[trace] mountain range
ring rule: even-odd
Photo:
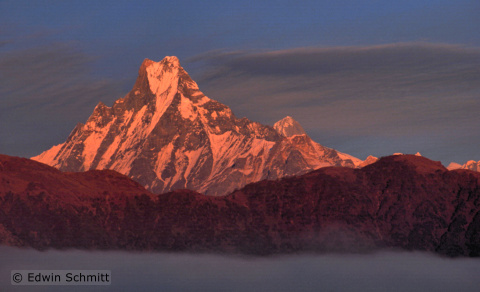
[[[227,106],[205,96],[183,68],[176,57],[167,57],[158,63],[147,59],[141,65],[134,88],[110,107],[99,102],[85,124],[79,123],[64,142],[30,159],[0,155],[0,244],[41,249],[58,248],[152,250],[263,254],[341,251],[358,252],[394,248],[429,251],[452,256],[480,256],[480,175],[478,162],[470,161],[464,165],[452,164],[447,168],[420,155],[405,155],[400,153],[379,159],[370,155],[365,161],[321,145],[312,140],[298,122],[288,116],[276,123],[272,127],[235,116]]]
[[[398,249],[430,251],[451,256],[480,256],[480,173],[467,170],[448,170],[439,163],[420,156],[408,155],[387,156],[361,169],[342,167],[325,167],[303,175],[253,183],[226,196],[206,196],[190,190],[177,190],[156,196],[129,178],[112,170],[93,170],[77,173],[64,172],[29,159],[0,155],[0,243],[15,246],[33,247],[41,250],[50,248],[109,249],[237,253],[261,255],[281,253],[316,252],[368,252],[380,249]]]
[[[476,171],[480,171],[480,161],[469,160],[469,161],[462,165],[454,162],[450,163],[447,167],[449,170],[462,169],[466,169]]]
[[[364,161],[321,145],[313,141],[293,118],[287,117],[276,123],[273,128],[244,118],[238,119],[227,106],[205,96],[180,64],[177,57],[165,57],[162,61],[156,62],[146,59],[140,67],[137,80],[131,91],[124,97],[118,100],[110,107],[100,102],[85,124],[79,123],[64,143],[55,146],[31,159],[50,165],[63,171],[79,172],[95,169],[110,169],[126,175],[156,194],[178,189],[188,189],[209,195],[225,195],[252,182],[302,174],[326,166],[338,166],[357,167]]]

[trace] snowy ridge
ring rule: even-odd
[[[145,134],[146,135],[150,134],[164,113],[170,105],[177,91],[179,75],[178,76],[179,64],[177,57],[166,57],[161,63],[154,63],[146,69],[148,76],[148,82],[150,87],[150,91],[155,95],[155,110],[149,126]]]
[[[356,167],[361,168],[374,163],[380,159],[374,156],[371,155],[369,156],[362,162]]]
[[[479,162],[472,160],[468,161],[460,167],[462,168],[460,169],[466,169],[476,171],[480,171],[480,161],[477,161]]]
[[[462,165],[458,163],[452,162],[447,166],[448,171],[449,170],[461,169],[462,167]]]
[[[354,157],[323,146],[311,140],[298,123],[289,117],[275,124],[275,129],[243,118],[238,120],[228,107],[205,96],[182,67],[176,57],[167,57],[158,63],[147,59],[142,63],[136,83],[130,93],[115,102],[112,107],[99,103],[85,124],[78,124],[64,143],[53,147],[32,159],[48,164],[64,171],[83,171],[91,169],[112,169],[132,178],[156,193],[185,188],[195,190],[208,195],[223,195],[252,182],[264,179],[275,179],[285,176],[302,174],[321,167],[334,165],[338,166],[357,167],[362,161]]]
[[[463,164],[464,165],[455,162],[451,162],[447,167],[448,170],[465,169],[466,169],[479,172],[480,170],[480,161],[470,160]]]
[[[275,123],[273,127],[279,134],[286,137],[290,137],[296,135],[305,135],[306,133],[301,125],[291,117],[289,116],[288,116]]]

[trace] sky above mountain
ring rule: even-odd
[[[145,58],[157,61],[168,55],[178,56],[183,66],[207,96],[230,106],[236,115],[271,125],[288,115],[296,119],[313,139],[321,144],[364,159],[369,155],[382,156],[396,152],[419,153],[447,164],[451,161],[463,163],[469,159],[480,160],[480,33],[480,2],[472,0],[338,1],[13,1],[0,1],[0,153],[28,157],[36,155],[56,144],[62,143],[78,122],[85,122],[99,100],[109,105],[127,93],[133,85],[140,65]]]

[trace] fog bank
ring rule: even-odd
[[[9,283],[11,270],[112,270],[112,284],[108,286],[69,286],[68,291],[264,291],[477,291],[480,286],[480,259],[465,258],[459,259],[444,258],[425,253],[387,252],[359,255],[354,254],[344,255],[337,254],[266,257],[259,258],[212,255],[155,253],[136,253],[112,251],[105,252],[67,251],[52,251],[40,252],[35,250],[6,247],[0,247],[0,291],[65,291],[66,286],[13,286]]]

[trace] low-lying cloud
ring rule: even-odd
[[[457,159],[461,162],[467,159],[480,159],[477,152],[465,145],[465,141],[471,141],[473,145],[478,145],[480,138],[476,135],[480,130],[480,117],[477,113],[480,106],[480,49],[455,45],[420,43],[393,44],[361,47],[304,48],[279,51],[255,52],[227,52],[217,51],[192,58],[191,62],[203,63],[213,69],[204,73],[198,81],[202,90],[209,96],[231,106],[238,116],[245,116],[264,123],[271,124],[287,115],[291,115],[298,120],[315,140],[331,147],[335,146],[354,155],[365,156],[369,154],[383,155],[404,151],[423,151],[437,159]],[[390,152],[384,153],[386,147],[390,147]]]
[[[254,291],[463,291],[477,291],[480,284],[480,260],[471,258],[455,259],[439,257],[428,253],[386,252],[367,254],[350,254],[296,255],[272,257],[246,257],[199,254],[135,253],[111,251],[97,252],[75,251],[51,251],[41,252],[33,250],[7,247],[0,247],[0,273],[3,280],[0,284],[0,291],[12,290],[9,277],[12,270],[112,270],[112,286],[70,286],[68,291]],[[14,290],[43,291],[65,291],[65,286],[30,286],[26,289],[19,289],[26,286],[16,286]]]

